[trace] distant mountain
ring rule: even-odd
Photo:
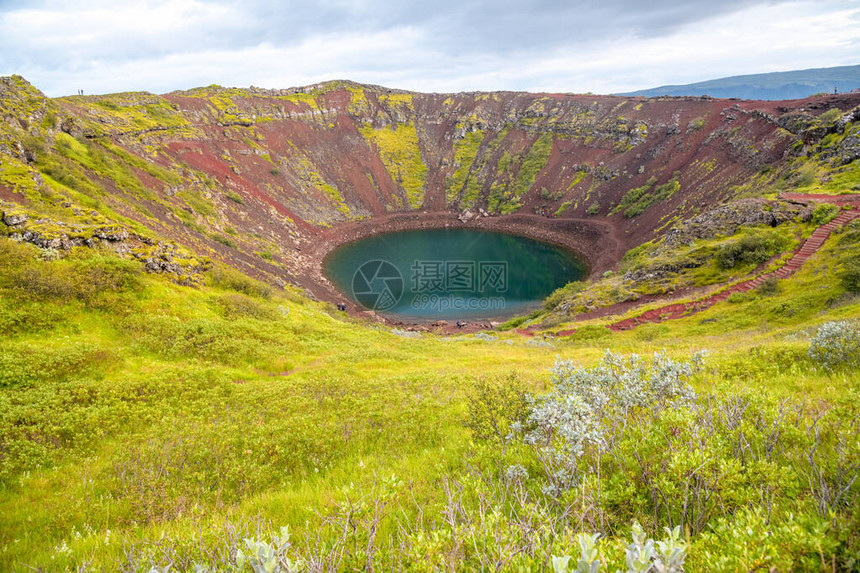
[[[860,87],[860,65],[846,66],[735,76],[684,85],[668,85],[655,88],[625,93],[619,95],[653,97],[662,95],[677,96],[697,96],[706,95],[717,98],[735,98],[763,100],[801,99],[820,92],[833,93],[834,89],[840,92],[847,92]]]

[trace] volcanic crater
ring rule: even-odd
[[[273,283],[295,285],[323,300],[343,299],[322,273],[322,259],[340,245],[382,232],[445,227],[468,227],[522,235],[563,246],[586,259],[592,276],[611,269],[628,249],[661,235],[675,223],[739,196],[754,196],[760,187],[790,175],[791,165],[843,122],[857,121],[860,93],[828,95],[800,100],[768,102],[685,97],[651,98],[514,92],[425,94],[339,81],[283,90],[208,87],[160,95],[137,93],[47,98],[20,76],[0,79],[0,158],[0,197],[6,210],[30,205],[56,183],[73,189],[75,179],[90,182],[97,203],[124,218],[129,225]],[[850,163],[856,150],[836,150],[832,162]],[[824,129],[818,120],[824,113],[839,118]],[[77,213],[82,207],[73,201],[59,204]]]

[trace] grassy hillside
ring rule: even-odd
[[[292,537],[282,554],[303,568],[341,569],[478,570],[493,562],[535,571],[551,568],[551,556],[578,555],[577,532],[600,532],[599,549],[610,569],[620,566],[631,522],[638,519],[649,536],[662,537],[661,526],[682,524],[689,570],[735,570],[759,565],[784,569],[820,566],[821,560],[849,569],[858,552],[857,467],[858,364],[838,364],[831,370],[808,355],[809,340],[823,322],[860,317],[860,301],[842,277],[860,242],[857,225],[831,239],[808,267],[773,292],[756,294],[684,320],[611,334],[595,322],[569,338],[546,341],[509,333],[445,338],[408,336],[347,318],[331,308],[217,266],[199,287],[178,285],[106,250],[77,247],[59,261],[49,250],[0,238],[0,322],[5,339],[0,356],[0,569],[23,571],[24,567],[145,570],[151,565],[188,569],[194,563],[222,569],[234,565],[237,548],[248,554],[243,536],[268,542],[281,526],[289,526]],[[696,397],[663,402],[644,385],[634,392],[644,400],[621,410],[606,410],[590,424],[624,423],[599,440],[582,439],[573,454],[570,430],[558,429],[542,447],[533,434],[542,422],[525,395],[542,396],[578,367],[626,368],[602,358],[607,349],[618,358],[662,352],[677,389],[689,380]],[[707,350],[703,368],[685,372],[683,363],[697,351]]]

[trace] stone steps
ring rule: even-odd
[[[695,313],[708,308],[718,302],[723,302],[734,292],[744,292],[756,288],[762,284],[770,277],[786,278],[792,275],[801,268],[808,258],[821,248],[834,230],[841,227],[860,216],[860,209],[855,207],[848,211],[842,211],[838,216],[828,223],[817,228],[786,263],[783,267],[775,271],[738,284],[698,301],[686,303],[684,315]],[[646,322],[657,322],[669,319],[682,317],[678,311],[678,304],[647,311],[639,316],[608,325],[611,330],[628,330]]]

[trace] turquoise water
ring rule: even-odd
[[[414,320],[446,320],[504,318],[531,311],[553,290],[583,277],[587,271],[586,264],[564,249],[532,239],[500,233],[462,229],[434,229],[376,235],[338,248],[324,262],[324,272],[343,294],[363,307],[388,316]]]

